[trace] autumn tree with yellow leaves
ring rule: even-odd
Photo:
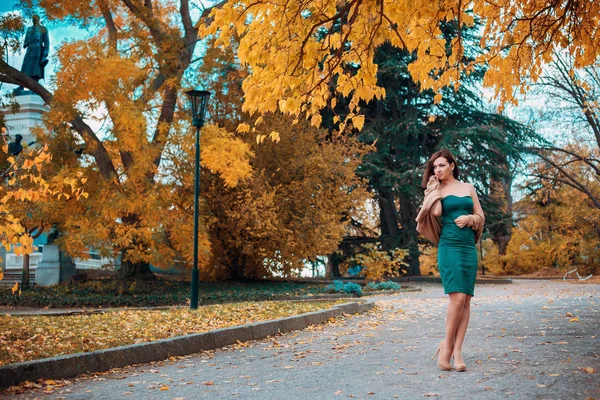
[[[52,212],[47,209],[55,205],[66,207],[70,198],[72,203],[88,196],[81,185],[86,182],[81,172],[76,173],[72,176],[56,175],[49,178],[43,173],[52,160],[52,156],[48,151],[48,145],[26,148],[18,154],[10,154],[9,149],[6,130],[3,126],[1,142],[2,148],[0,155],[0,245],[4,246],[7,251],[13,250],[15,254],[24,256],[22,285],[29,286],[29,255],[33,250],[33,240],[52,225],[52,221],[47,218]],[[3,277],[3,271],[0,271],[0,281]]]
[[[576,67],[581,68],[593,63],[600,52],[598,45],[600,7],[593,2],[577,2],[562,0],[542,1],[436,0],[427,1],[353,0],[342,3],[330,0],[313,0],[300,2],[252,0],[243,0],[232,2],[220,2],[212,11],[213,20],[209,27],[201,26],[200,35],[217,34],[220,44],[227,46],[232,36],[241,37],[237,54],[241,62],[251,68],[252,72],[244,82],[245,110],[252,112],[272,112],[276,110],[295,116],[306,114],[316,126],[320,123],[319,111],[326,107],[334,108],[335,99],[330,89],[351,99],[348,115],[340,116],[342,122],[351,121],[360,129],[363,123],[358,102],[382,98],[385,94],[376,79],[378,68],[374,62],[375,50],[385,42],[415,54],[417,59],[409,68],[413,80],[424,89],[432,89],[438,92],[444,87],[458,87],[461,83],[461,73],[469,74],[480,64],[488,67],[483,84],[494,89],[501,102],[516,102],[516,96],[539,78],[545,65],[552,60],[555,49],[563,49],[574,56]],[[443,36],[441,25],[454,20],[460,27],[484,24],[479,55],[466,66],[461,60],[466,45],[460,34],[449,39]],[[348,64],[357,67],[348,70]],[[436,101],[442,100],[439,92]]]
[[[49,150],[54,156],[53,163],[67,169],[82,169],[87,179],[86,186],[89,198],[72,207],[63,214],[61,243],[72,255],[85,255],[90,248],[100,250],[104,255],[123,256],[122,276],[143,276],[149,273],[148,265],[169,266],[179,251],[186,259],[191,235],[188,214],[193,204],[193,199],[179,197],[183,179],[189,179],[190,175],[177,177],[170,174],[172,163],[185,162],[192,149],[190,142],[192,128],[184,102],[180,97],[183,75],[191,65],[197,40],[197,24],[206,16],[191,11],[188,1],[177,2],[102,1],[98,2],[63,1],[38,3],[46,18],[87,25],[90,36],[84,39],[63,43],[55,49],[59,66],[50,91],[49,86],[33,80],[5,62],[0,60],[0,81],[20,85],[38,94],[51,109],[44,117],[45,129],[37,134],[39,138],[49,143]],[[246,146],[218,127],[207,127],[203,135],[203,166],[220,175],[231,185],[248,173]],[[230,159],[233,151],[247,167],[238,168],[222,161]],[[100,131],[94,131],[87,122],[91,119],[100,119],[105,127]],[[207,241],[202,239],[203,252],[210,251]],[[196,86],[193,79],[185,85]]]
[[[423,89],[436,90],[435,103],[442,99],[441,88],[460,86],[462,74],[470,74],[477,65],[487,65],[484,84],[494,88],[501,101],[514,101],[516,93],[538,79],[545,63],[549,62],[556,47],[572,54],[578,68],[590,65],[597,57],[599,7],[592,2],[550,1],[457,1],[435,0],[426,2],[355,0],[341,3],[329,0],[313,0],[301,2],[261,1],[222,2],[204,10],[194,9],[188,0],[101,0],[96,2],[39,0],[39,6],[48,20],[70,21],[89,28],[87,39],[62,43],[57,49],[59,68],[51,87],[37,82],[0,60],[0,81],[22,86],[39,95],[51,108],[44,120],[51,153],[60,149],[64,168],[84,169],[90,198],[77,204],[62,225],[64,244],[70,251],[84,253],[88,247],[111,249],[123,257],[122,274],[140,276],[148,272],[148,263],[165,267],[177,253],[188,254],[188,215],[192,202],[181,195],[185,185],[175,179],[190,176],[170,174],[171,167],[191,153],[187,134],[191,129],[181,94],[183,89],[198,86],[194,74],[197,40],[211,37],[224,47],[239,39],[236,56],[249,71],[242,84],[244,99],[243,111],[251,115],[282,113],[291,117],[291,126],[306,117],[314,127],[321,124],[321,109],[335,107],[337,93],[349,99],[348,113],[336,116],[340,132],[348,125],[360,130],[364,124],[359,102],[385,97],[385,90],[377,85],[374,51],[386,42],[418,56],[408,68],[413,80]],[[204,135],[216,144],[203,154],[203,167],[219,175],[232,186],[249,177],[251,153],[246,142],[232,135],[232,129],[209,128]],[[480,55],[465,65],[461,60],[465,45],[460,34],[448,40],[441,33],[441,24],[455,20],[459,27],[475,25],[477,18],[484,24]],[[205,226],[201,241],[205,255],[210,253],[210,240]],[[102,131],[94,131],[88,122],[90,118],[99,118],[103,123]],[[283,132],[258,133],[275,141]],[[255,117],[241,131],[260,127]],[[238,163],[235,168],[223,161],[233,154]],[[23,28],[17,24],[9,28],[15,31]],[[78,148],[81,156],[72,156]]]

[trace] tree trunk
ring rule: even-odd
[[[391,192],[385,191],[380,191],[378,198],[380,210],[381,240],[383,250],[388,251],[398,248],[400,244],[400,240],[399,236],[400,230],[398,222],[396,207],[394,201],[394,196]]]
[[[504,235],[500,236],[495,236],[493,240],[497,246],[498,248],[499,255],[503,256],[506,255],[506,251],[511,238],[511,237],[507,235]]]
[[[25,288],[30,286],[30,256],[29,254],[25,254],[23,255],[23,259],[22,270],[23,268],[21,285],[24,289]]]
[[[507,248],[512,236],[512,222],[513,204],[513,200],[511,191],[512,181],[512,176],[507,178],[501,181],[506,203],[506,208],[505,212],[506,216],[506,222],[505,235],[501,237],[499,244],[499,254],[505,255]]]
[[[395,197],[392,192],[381,192],[379,197],[381,230],[382,234],[382,248],[386,251],[392,251],[399,248],[406,249],[410,252],[406,261],[409,263],[409,275],[420,276],[418,238],[416,228],[416,208],[408,196],[400,196],[400,210],[396,210]]]
[[[492,181],[490,187],[490,194],[492,198],[499,199],[503,207],[501,219],[490,231],[492,240],[497,247],[500,256],[505,256],[506,254],[507,248],[512,236],[512,224],[513,200],[511,191],[512,181],[512,177],[507,177]],[[500,262],[502,271],[505,271],[506,267],[506,262],[502,257]]]
[[[480,240],[479,244],[479,248],[481,264],[482,275],[485,275],[485,266],[483,252],[483,246]]]
[[[156,278],[149,268],[149,263],[141,262],[133,263],[130,261],[123,261],[118,271],[117,275],[119,279],[125,279],[148,280],[152,280],[156,279]]]
[[[231,257],[231,270],[230,268],[231,278],[235,281],[242,281],[244,278],[244,266],[240,256],[236,254],[236,256]]]
[[[329,255],[328,256],[328,262],[330,274],[326,276],[330,278],[342,277],[341,276],[341,272],[339,268],[339,264],[340,262],[343,258],[337,253],[333,253]]]
[[[418,240],[418,233],[416,229],[416,222],[417,210],[411,198],[405,195],[400,197],[400,210],[402,230],[401,235],[401,248],[407,249],[409,252],[407,261],[409,265],[409,269],[408,274],[412,276],[421,276],[420,270]]]
[[[120,279],[151,280],[156,279],[154,275],[150,270],[148,262],[138,262],[134,263],[122,257],[122,262],[116,276]],[[129,214],[122,218],[123,224],[133,227],[137,226],[140,222],[139,216],[136,214]],[[139,244],[137,240],[133,240],[132,247],[138,246]],[[126,249],[122,249],[122,255],[126,254]]]

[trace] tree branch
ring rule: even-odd
[[[576,158],[576,159],[585,163],[593,169],[597,175],[600,175],[600,168],[592,163],[592,161],[599,161],[591,158],[584,157],[572,151],[565,149],[557,147],[548,147],[544,148],[538,147],[529,147],[525,149],[533,152],[538,155],[542,151],[556,151],[565,153],[570,155]]]
[[[187,47],[190,43],[190,42],[194,43],[194,39],[195,39],[197,35],[191,20],[191,17],[189,11],[189,0],[181,0],[180,10],[180,14],[184,28],[185,43]]]
[[[600,208],[600,200],[596,196],[592,194],[590,190],[573,176],[555,162],[548,157],[538,152],[537,155],[558,170],[560,174],[566,177],[566,179],[547,177],[549,176],[543,176],[543,179],[548,179],[561,182],[568,185],[581,192],[587,195],[593,203],[596,208]],[[542,178],[542,175],[536,175],[541,178]]]
[[[108,33],[109,45],[110,50],[116,52],[117,48],[117,30],[108,5],[105,1],[100,3],[100,7],[103,17],[105,21]]]

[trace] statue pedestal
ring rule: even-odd
[[[56,245],[45,245],[42,254],[42,260],[38,263],[36,271],[35,280],[36,285],[43,286],[49,286],[58,284],[60,280],[60,256],[59,247]]]
[[[72,258],[62,251],[59,251],[60,266],[60,270],[59,283],[68,282],[72,276],[74,276],[77,272],[76,264],[74,263]]]
[[[42,124],[42,115],[50,109],[44,105],[44,101],[36,94],[26,91],[25,94],[14,97],[20,106],[19,112],[12,114],[10,108],[1,109],[0,111],[5,117],[7,131],[10,137],[14,139],[15,135],[19,134],[23,136],[23,143],[24,145],[36,140],[35,136],[30,132],[31,128]]]

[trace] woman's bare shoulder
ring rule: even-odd
[[[470,183],[468,182],[463,182],[459,181],[459,186],[461,190],[462,191],[469,194],[476,193],[475,187]]]

